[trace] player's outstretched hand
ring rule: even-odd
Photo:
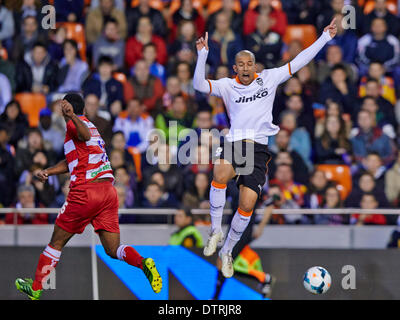
[[[42,182],[46,182],[48,180],[48,176],[49,176],[47,172],[47,170],[43,170],[39,171],[36,175],[36,177]]]
[[[199,51],[203,48],[205,47],[207,51],[209,50],[208,43],[208,31],[207,33],[206,31],[204,39],[203,37],[199,38],[196,42],[196,47],[198,52]]]
[[[337,29],[336,18],[333,18],[331,22],[328,26],[324,28],[324,32],[329,31],[329,33],[332,39],[333,38],[334,38],[337,32]]]
[[[74,111],[72,106],[68,101],[64,100],[62,100],[61,103],[62,112],[65,117],[70,118],[74,115]]]

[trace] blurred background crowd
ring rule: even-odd
[[[217,129],[224,132],[230,125],[222,99],[201,94],[193,89],[192,80],[197,55],[195,40],[209,31],[208,78],[233,77],[234,56],[239,50],[248,49],[255,54],[258,71],[279,66],[289,61],[316,39],[334,16],[338,22],[338,34],[309,65],[302,69],[278,89],[273,112],[275,122],[282,130],[268,142],[273,157],[258,208],[272,204],[277,208],[332,208],[355,207],[367,209],[398,207],[400,198],[400,159],[399,144],[400,102],[396,99],[400,92],[400,21],[397,1],[373,0],[346,1],[341,0],[116,0],[0,0],[0,202],[3,207],[31,208],[36,207],[62,207],[69,189],[69,176],[51,177],[46,184],[35,179],[35,173],[63,159],[65,124],[58,101],[68,91],[80,92],[85,97],[87,118],[96,125],[105,141],[115,177],[121,208],[209,208],[209,188],[212,177],[211,146],[220,140],[202,129]],[[179,134],[190,128],[195,130],[200,138],[190,164],[161,160],[174,158],[182,143],[161,144],[152,159],[145,159],[149,143],[146,137],[155,127],[169,136],[172,128]],[[272,215],[271,224],[396,224],[397,216],[373,215]],[[52,215],[17,215],[0,215],[0,223],[49,223],[55,220]],[[167,218],[160,216],[123,216],[120,223],[165,223]],[[354,9],[354,29],[344,29],[342,7],[351,4]],[[48,12],[41,9],[49,3],[55,7],[56,29],[43,29]],[[238,189],[233,181],[228,186],[228,207],[235,209],[238,199]],[[208,223],[206,218],[195,217],[195,224]]]

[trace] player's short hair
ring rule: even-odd
[[[68,101],[72,106],[75,114],[79,115],[83,114],[85,103],[81,95],[77,93],[69,93],[62,99]]]
[[[256,59],[254,54],[251,51],[247,50],[242,50],[238,52],[235,56],[235,64],[237,60],[240,56],[241,56],[245,54],[250,55],[251,58],[254,63],[256,63]]]

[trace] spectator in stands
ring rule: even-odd
[[[28,128],[28,122],[26,118],[26,115],[22,113],[21,107],[18,101],[12,99],[6,106],[3,112],[0,117],[0,124],[5,127],[8,133],[9,137],[9,144],[14,148],[16,148],[19,140],[20,140],[24,137],[26,129]]]
[[[18,200],[15,206],[16,209],[39,208],[44,208],[43,204],[37,203],[35,200],[35,188],[31,185],[22,185],[18,187],[17,196],[18,194]],[[8,213],[5,220],[7,224],[48,224],[48,215],[43,213],[36,214],[28,213]]]
[[[61,192],[57,195],[56,196],[54,201],[52,205],[50,206],[57,208],[61,208],[65,202],[67,198],[70,188],[69,189],[70,183],[70,179],[68,178],[64,178],[64,180],[61,184]]]
[[[326,103],[326,106],[324,110],[324,114],[322,116],[318,116],[317,119],[315,127],[315,132],[314,137],[317,138],[321,137],[325,127],[325,121],[326,117],[330,116],[339,117],[343,120],[345,125],[346,137],[350,137],[350,132],[352,128],[352,123],[350,115],[348,114],[343,113],[343,108],[342,107],[338,102],[328,99]]]
[[[325,3],[318,0],[301,1],[293,0],[286,0],[282,2],[282,8],[284,12],[287,16],[288,24],[315,24],[317,13],[320,12],[322,7]]]
[[[385,74],[386,72],[385,68],[381,62],[375,61],[369,65],[368,72],[368,76],[365,76],[360,79],[359,91],[359,95],[362,99],[366,94],[366,84],[369,79],[374,79],[378,82],[380,91],[377,94],[388,101],[393,105],[396,103],[396,97],[395,86],[393,78]]]
[[[332,186],[332,183],[328,180],[324,171],[316,169],[315,168],[310,177],[309,182],[307,185],[307,192],[305,196],[305,207],[313,209],[320,208],[322,205],[324,199],[325,193],[328,187]]]
[[[374,123],[371,113],[365,110],[358,111],[358,127],[353,132],[351,140],[354,156],[357,163],[360,163],[362,159],[366,157],[369,152],[376,152],[381,157],[384,164],[389,165],[395,158],[396,148],[393,141],[378,127]]]
[[[12,38],[15,32],[14,27],[14,20],[12,12],[6,8],[3,4],[3,0],[1,0],[0,3],[0,21],[2,22],[0,28],[0,41],[3,42]]]
[[[296,73],[297,77],[301,84],[303,90],[302,91],[302,95],[307,103],[311,105],[311,102],[316,101],[317,95],[317,93],[319,89],[319,84],[317,83],[316,74],[316,70],[308,65],[306,66],[305,66]]]
[[[122,131],[115,131],[112,136],[111,143],[112,144],[106,144],[107,153],[109,154],[112,150],[116,149],[122,151],[124,154],[124,164],[128,171],[129,172],[134,172],[135,170],[135,165],[134,160],[132,155],[129,151],[129,147],[126,146],[126,142],[124,134]]]
[[[54,91],[57,87],[57,75],[59,70],[57,65],[51,58],[47,51],[46,44],[38,42],[34,44],[33,49],[30,51],[25,53],[24,58],[17,66],[16,71],[16,81],[17,85],[16,92],[28,92],[41,93],[46,95]]]
[[[218,27],[218,16],[222,13],[224,14],[227,20],[226,24],[227,23],[235,34],[241,34],[243,26],[243,18],[242,14],[235,11],[235,0],[222,0],[222,8],[209,16],[207,20],[207,26],[206,31],[207,29],[209,33],[213,33]]]
[[[292,157],[290,152],[286,150],[281,150],[274,154],[273,155],[272,159],[269,165],[269,169],[268,174],[271,178],[275,175],[276,169],[280,164],[286,164],[290,165],[294,174],[294,180],[302,184],[308,184],[308,179],[309,171],[303,160],[298,156],[300,159],[300,163],[296,163]]]
[[[149,43],[143,46],[143,59],[149,66],[150,74],[158,78],[159,78],[163,85],[164,87],[166,83],[166,77],[167,73],[166,72],[165,67],[156,61],[157,55],[157,50],[156,46],[152,43]],[[132,73],[134,73],[134,68],[132,68]]]
[[[44,169],[44,167],[34,161],[33,165],[29,169],[25,171],[26,173],[21,175],[20,182],[22,178],[25,185],[31,185],[34,187],[37,201],[47,207],[51,205],[55,199],[55,189],[53,184],[49,183],[45,183],[41,181],[36,177],[37,173]],[[44,156],[43,152],[41,155]],[[58,187],[58,181],[57,184]]]
[[[11,85],[6,75],[0,73],[0,89],[1,87],[0,94],[0,112],[3,112],[8,103],[12,100],[12,90]]]
[[[397,37],[400,35],[400,23],[399,18],[390,12],[387,8],[388,1],[384,0],[374,0],[374,8],[369,14],[365,16],[364,23],[364,33],[368,33],[371,31],[371,27],[372,21],[378,18],[385,20],[387,26],[390,26],[390,29],[387,31]]]
[[[290,198],[286,196],[282,189],[279,185],[273,184],[271,183],[268,190],[268,196],[267,200],[263,204],[263,206],[270,206],[271,204],[277,209],[299,209],[300,207],[295,200]],[[302,215],[294,214],[287,215],[279,214],[272,214],[271,219],[269,223],[272,224],[295,224],[302,223],[303,219]]]
[[[241,38],[230,26],[229,18],[228,14],[224,11],[216,14],[215,19],[215,31],[210,34],[209,45],[208,63],[210,64],[210,72],[214,73],[220,64],[224,64],[228,65],[231,69],[235,62],[235,54],[239,51],[243,49],[243,44]],[[224,0],[227,1],[234,1],[230,0]]]
[[[172,26],[171,35],[172,39],[176,39],[176,28],[177,26],[182,28],[185,23],[183,22],[189,22],[193,23],[194,30],[198,37],[203,36],[205,29],[205,20],[199,11],[194,8],[191,0],[181,0],[181,7],[173,14],[172,19],[173,23]],[[179,35],[179,30],[178,33]]]
[[[335,44],[330,44],[325,51],[325,60],[318,60],[318,72],[317,79],[320,84],[324,83],[329,77],[331,73],[332,69],[335,65],[343,65],[345,69],[350,81],[354,83],[358,80],[355,66],[344,61],[343,60],[343,52],[340,46]]]
[[[328,48],[333,45],[337,45],[341,48],[343,55],[343,62],[350,64],[354,64],[357,53],[357,43],[358,39],[356,34],[353,30],[349,28],[345,29],[341,22],[344,21],[344,15],[341,13],[336,13],[334,18],[341,23],[337,23],[337,33],[335,37],[329,44],[329,46],[324,47],[318,54],[317,58],[324,56],[327,49]]]
[[[141,205],[142,208],[153,208],[151,209],[160,208],[176,208],[177,203],[172,203],[162,199],[163,191],[161,187],[155,182],[150,182],[146,187],[143,195],[143,199]],[[163,215],[153,215],[149,214],[147,215],[142,215],[137,217],[136,222],[139,223],[163,223],[163,224],[167,223],[167,217]]]
[[[97,39],[93,45],[93,61],[92,65],[97,68],[101,56],[108,56],[112,59],[115,69],[121,69],[124,67],[125,57],[125,42],[121,38],[119,30],[119,26],[117,20],[113,18],[109,18],[104,24],[103,34]]]
[[[16,153],[15,164],[15,168],[17,177],[19,177],[22,172],[28,168],[30,168],[33,163],[33,158],[34,154],[38,151],[42,151],[47,156],[48,160],[48,166],[54,165],[55,160],[55,156],[53,150],[45,150],[43,138],[41,133],[38,128],[31,128],[27,134],[27,142],[26,147],[18,147]]]
[[[115,181],[116,183],[125,187],[125,201],[124,203],[126,208],[132,208],[135,204],[135,196],[134,192],[137,190],[136,185],[136,183],[134,175],[128,171],[127,167],[123,165],[124,166],[117,167],[114,169],[115,177]]]
[[[283,152],[288,152],[292,161],[292,167],[294,174],[295,180],[304,183],[304,178],[308,176],[309,170],[306,164],[299,153],[291,147],[290,143],[291,135],[289,131],[283,128],[275,135],[275,143],[269,147],[269,151],[272,156],[272,158],[269,164],[269,175],[273,177],[276,169],[276,160],[278,153]]]
[[[66,39],[67,35],[67,31],[65,27],[60,26],[56,29],[51,29],[49,32],[48,52],[53,61],[60,62],[64,56],[63,47],[64,42]]]
[[[114,0],[100,0],[100,6],[97,8],[91,9],[87,15],[86,20],[86,39],[89,44],[93,44],[99,38],[104,27],[105,22],[110,18],[114,18],[118,23],[120,34],[121,39],[125,39],[127,35],[127,23],[125,15],[123,12],[115,7]]]
[[[169,245],[180,245],[187,248],[194,248],[192,247],[201,248],[204,246],[202,236],[198,229],[194,225],[194,217],[189,208],[178,209],[174,217],[174,222],[178,229],[171,236],[169,240]]]
[[[64,57],[61,61],[59,66],[60,68],[58,76],[57,83],[60,84],[57,91],[61,93],[72,91],[81,91],[82,85],[88,74],[89,70],[88,64],[80,59],[79,56],[78,46],[76,41],[68,39],[64,43],[63,47],[64,53]]]
[[[346,134],[346,129],[344,121],[340,117],[336,116],[329,116],[325,118],[325,123],[324,130],[320,138],[317,138],[315,144],[316,163],[321,164],[344,164],[351,165],[351,144]]]
[[[40,42],[46,42],[47,38],[45,34],[40,32],[39,28],[38,23],[35,16],[28,15],[23,18],[22,27],[21,33],[14,37],[11,52],[11,60],[16,63],[23,59],[25,53],[30,51],[35,43]]]
[[[167,80],[166,86],[166,90],[161,98],[157,101],[156,108],[154,111],[157,114],[170,109],[171,107],[173,98],[178,95],[182,95],[184,93],[182,93],[179,79],[175,76],[169,76]]]
[[[396,162],[394,163],[393,167],[386,172],[385,179],[385,188],[384,188],[386,196],[389,202],[394,206],[398,207],[400,203],[400,151],[398,151],[397,154]]]
[[[162,96],[164,92],[164,88],[161,81],[156,77],[150,74],[149,65],[143,60],[139,60],[135,65],[135,74],[129,78],[129,83],[131,86],[131,90],[132,92],[128,95],[129,99],[136,98],[140,100],[146,107],[146,112],[151,112],[155,107],[157,102]]]
[[[343,204],[341,198],[339,190],[335,186],[331,186],[326,189],[324,196],[323,202],[320,208],[329,209],[338,209],[343,208]],[[317,224],[337,225],[344,224],[348,224],[348,216],[344,215],[336,214],[318,214],[314,216],[314,223]]]
[[[281,55],[283,44],[281,37],[278,33],[271,31],[272,22],[268,16],[264,14],[260,14],[257,18],[256,26],[256,30],[247,37],[246,38],[246,48],[254,53],[257,61],[263,64],[265,68],[272,68],[276,67],[278,63],[281,59]]]
[[[112,77],[113,65],[113,61],[111,57],[107,56],[101,56],[98,62],[98,72],[95,73],[84,82],[82,88],[85,95],[94,94],[99,98],[100,109],[109,111],[112,117],[116,117],[122,109],[124,98],[124,92],[123,85],[117,80]]]
[[[167,139],[171,139],[169,142],[176,146],[178,145],[178,137],[183,134],[182,132],[186,129],[191,127],[193,122],[193,115],[187,112],[187,107],[186,102],[184,97],[180,95],[173,98],[172,105],[170,111],[165,112],[157,115],[155,122],[155,127],[163,131]],[[176,125],[176,130],[171,127]],[[173,135],[169,136],[171,132]],[[176,131],[176,136],[174,135]]]
[[[358,226],[365,225],[383,225],[387,224],[387,218],[382,214],[353,214],[350,219],[350,223]],[[378,201],[373,193],[365,193],[362,197],[360,204],[360,209],[367,209],[372,210],[378,208]]]
[[[140,153],[144,153],[147,149],[149,145],[148,135],[153,128],[154,130],[154,121],[152,117],[144,112],[142,105],[138,99],[133,99],[128,102],[127,107],[127,118],[119,117],[115,120],[115,123],[113,129],[114,132],[119,131],[123,132],[126,141],[126,145],[132,147],[136,147]]]
[[[324,83],[322,83],[320,90],[320,97],[319,99],[321,103],[325,104],[328,99],[331,99],[340,103],[343,107],[343,111],[346,113],[352,113],[355,107],[357,101],[356,100],[357,93],[355,86],[351,82],[346,72],[346,69],[343,64],[336,64],[331,70],[330,78],[326,79]]]
[[[44,17],[44,13],[41,12],[41,7],[48,3],[38,0],[23,0],[21,1],[13,1],[17,6],[10,6],[9,3],[11,1],[3,1],[8,8],[12,11],[13,15],[15,35],[20,34],[23,21],[24,17],[31,16],[36,18],[38,24],[40,25],[42,20]]]
[[[39,129],[43,137],[44,143],[50,144],[50,148],[56,152],[58,156],[59,155],[63,154],[64,148],[64,142],[65,138],[63,134],[52,124],[52,112],[49,108],[45,108],[40,111],[39,116]]]
[[[387,24],[383,18],[375,18],[371,24],[371,33],[366,34],[358,40],[358,64],[361,75],[365,75],[368,71],[369,64],[373,61],[378,61],[382,63],[387,71],[391,72],[395,66],[399,63],[400,55],[400,41],[394,36],[387,33]]]
[[[311,112],[312,114],[312,109],[311,105],[304,101],[300,94],[291,94],[286,100],[286,109],[294,112],[296,116],[297,127],[301,128],[301,127],[306,129],[311,137],[314,133],[315,121],[314,117],[310,117]]]
[[[370,172],[365,171],[358,177],[358,185],[354,185],[352,191],[347,197],[345,203],[346,207],[358,207],[360,204],[363,195],[367,193],[372,193],[376,196],[376,200],[377,200],[380,208],[385,208],[389,207],[389,203],[387,199],[383,189],[377,189],[376,182],[374,177]]]
[[[195,208],[208,209],[210,205],[209,203],[209,199],[210,179],[208,174],[204,172],[198,172],[195,176],[193,182],[188,190],[183,193],[182,202],[183,205],[190,208]]]
[[[274,178],[270,182],[270,184],[275,184],[279,186],[286,200],[293,200],[300,206],[304,206],[304,196],[307,190],[306,186],[297,182],[293,180],[293,172],[291,166],[287,164],[282,163],[277,167]]]
[[[383,191],[385,187],[384,182],[385,184],[385,177],[386,167],[383,165],[382,160],[378,153],[374,152],[370,152],[362,162],[359,170],[353,174],[353,183],[358,186],[361,175],[365,172],[368,172],[374,177],[375,181],[376,189]]]
[[[168,49],[169,57],[169,69],[173,70],[178,62],[186,62],[193,66],[196,56],[197,52],[196,47],[196,31],[194,23],[190,21],[182,21],[177,30],[177,34],[176,38],[170,45]]]
[[[166,184],[164,176],[162,172],[160,171],[154,171],[150,178],[150,182],[154,182],[158,184],[161,188],[163,192],[162,196],[162,200],[167,202],[170,203],[177,203],[177,199],[175,195],[173,190],[169,190],[166,188]]]
[[[16,86],[16,79],[15,81],[16,75],[16,69],[14,63],[6,59],[0,55],[0,73],[7,77],[8,81],[9,81],[10,87],[12,92],[15,92]]]
[[[147,44],[152,43],[156,46],[157,50],[157,62],[163,65],[167,62],[167,50],[165,42],[161,37],[153,33],[153,27],[149,17],[145,16],[139,19],[138,23],[137,32],[128,39],[126,43],[125,52],[125,62],[128,68],[130,68],[136,64],[139,60],[143,58],[142,54],[143,50],[143,46]]]
[[[70,0],[66,1],[54,1],[54,6],[56,14],[56,22],[70,22],[81,23],[83,22],[84,8],[85,3],[84,0]]]
[[[154,33],[161,37],[166,38],[168,31],[167,25],[164,18],[162,14],[159,10],[152,8],[149,0],[139,0],[139,5],[133,8],[128,5],[126,13],[128,24],[128,35],[131,36],[135,35],[140,27],[139,25],[141,18],[146,17],[150,20],[149,21],[153,27]]]
[[[1,124],[0,127],[0,202],[1,206],[5,207],[10,205],[13,200],[15,193],[15,186],[14,163],[14,157],[11,150],[11,146],[9,144],[9,134],[5,126]]]
[[[85,98],[85,114],[89,121],[95,125],[104,141],[105,141],[106,146],[110,145],[113,132],[112,131],[112,126],[111,119],[107,113],[106,117],[103,116],[104,112],[99,112],[100,106],[98,97],[94,94],[88,94]]]
[[[290,137],[289,148],[296,151],[300,155],[307,166],[307,167],[311,168],[312,164],[310,159],[311,155],[311,140],[309,135],[306,129],[297,127],[296,116],[295,112],[288,110],[285,111],[280,114],[280,128],[286,130],[290,133]],[[276,139],[275,137],[270,137],[269,141],[269,145],[272,147],[275,143]]]
[[[124,166],[124,153],[120,150],[114,149],[110,152],[109,156],[109,160],[112,167],[113,168],[118,168]]]
[[[161,172],[164,176],[164,180],[166,184],[164,189],[174,194],[179,201],[182,197],[184,185],[182,170],[176,164],[172,163],[173,156],[174,156],[172,148],[166,144],[159,143],[157,150],[157,152],[152,159],[148,159],[150,164],[143,170],[143,181],[150,181],[150,178],[154,172]]]
[[[259,15],[266,15],[271,22],[271,31],[278,33],[279,35],[283,37],[285,33],[288,22],[287,21],[287,17],[285,12],[281,10],[274,8],[271,0],[259,0],[258,6],[252,9],[247,10],[244,16],[243,27],[243,34],[246,36],[252,33],[256,30],[256,22]]]
[[[177,65],[176,70],[176,75],[180,81],[182,93],[186,96],[192,97],[193,98],[195,94],[195,91],[193,87],[193,77],[191,69],[190,64],[186,62],[181,62]]]

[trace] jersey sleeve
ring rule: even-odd
[[[224,88],[226,84],[225,79],[213,80],[209,80],[207,79],[208,82],[210,87],[210,92],[209,94],[214,96],[221,97],[222,97],[223,88]]]
[[[264,77],[268,72],[268,76],[272,78],[276,83],[277,86],[282,83],[288,80],[292,75],[291,69],[290,62],[278,68],[266,69],[264,69],[262,73]]]
[[[76,127],[71,119],[67,123],[66,130],[66,134],[70,137],[75,140],[78,139],[78,133]]]

